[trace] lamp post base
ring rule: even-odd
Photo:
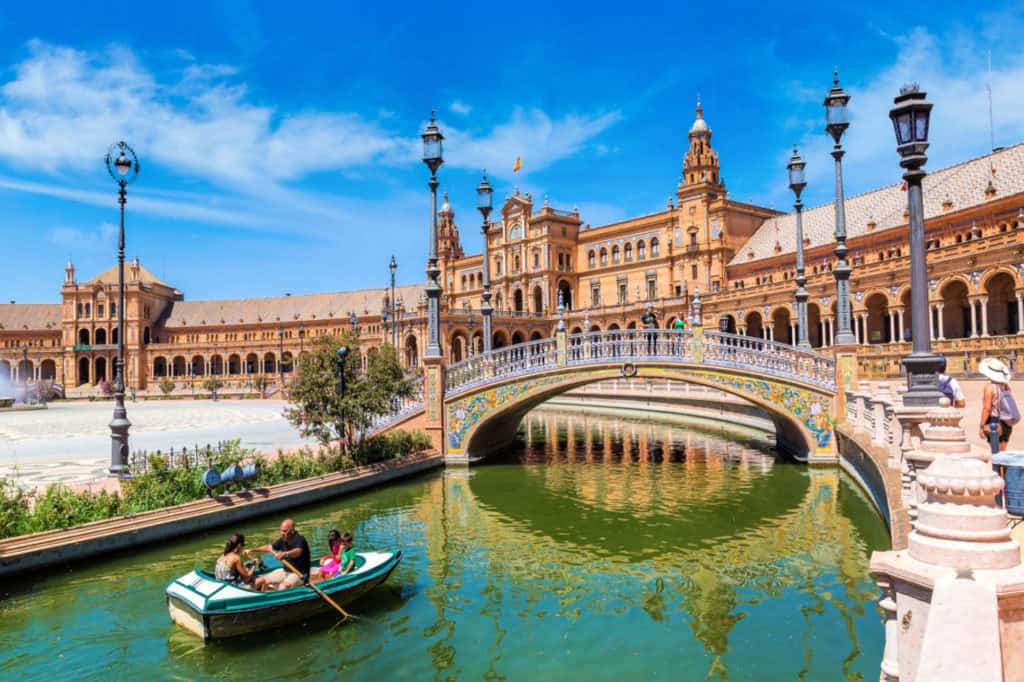
[[[942,367],[942,357],[928,352],[924,353],[913,354],[903,359],[902,363],[906,370],[908,385],[907,393],[903,397],[903,404],[907,406],[937,406],[943,395],[938,385],[938,374]]]

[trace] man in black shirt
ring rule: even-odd
[[[310,551],[306,539],[295,530],[294,523],[290,518],[282,522],[280,529],[281,537],[271,545],[265,545],[246,550],[247,555],[272,551],[277,560],[286,560],[302,574],[301,578],[289,570],[283,568],[272,571],[266,575],[267,582],[279,590],[286,589],[308,583],[309,579],[311,563]]]

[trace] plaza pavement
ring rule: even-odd
[[[102,478],[109,463],[110,441],[109,425],[114,404],[108,401],[94,402],[52,402],[47,410],[0,413],[0,476],[18,479],[20,486],[33,487],[59,481],[73,483]],[[240,438],[243,445],[264,452],[293,449],[314,441],[302,439],[282,414],[287,403],[277,400],[161,401],[127,403],[128,417],[132,424],[130,435],[131,448],[152,451],[215,443],[221,440]]]

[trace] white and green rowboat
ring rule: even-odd
[[[332,607],[310,587],[303,586],[280,591],[258,592],[217,579],[205,570],[196,569],[168,584],[166,595],[169,613],[173,622],[206,641],[258,632],[333,611]],[[350,574],[315,583],[317,587],[341,605],[351,602],[385,581],[401,560],[402,552],[359,552],[357,556],[355,569]]]

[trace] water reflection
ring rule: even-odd
[[[335,678],[341,673],[356,679],[597,679],[667,677],[674,679],[856,679],[876,676],[883,635],[866,569],[869,550],[885,545],[884,529],[864,499],[836,473],[779,463],[755,435],[712,433],[619,418],[576,417],[540,412],[528,416],[522,446],[478,468],[449,471],[297,512],[297,525],[319,552],[329,528],[354,528],[360,547],[401,547],[406,558],[387,584],[350,608],[365,620],[332,629],[333,616],[250,639],[206,646],[169,624],[161,592],[166,580],[198,564],[213,564],[223,531],[152,549],[98,566],[14,586],[0,607],[0,669],[5,675],[60,676],[70,668],[85,676],[130,677],[140,669],[186,679]],[[257,540],[272,535],[279,519],[269,517],[238,529]]]

